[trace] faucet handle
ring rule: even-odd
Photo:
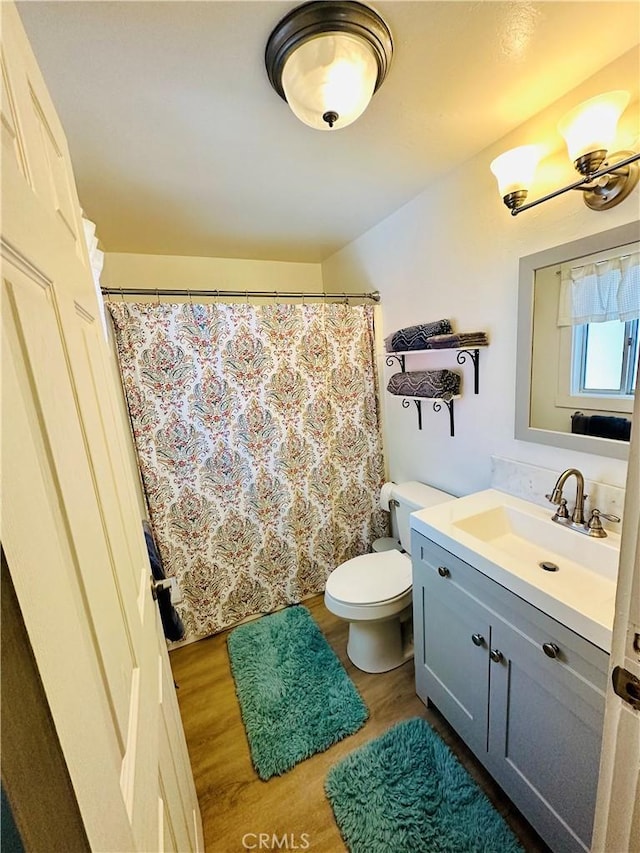
[[[564,498],[562,498],[559,503],[558,509],[553,517],[555,519],[569,519],[569,514],[567,506],[567,500]]]
[[[595,507],[593,510],[587,526],[591,529],[600,529],[602,526],[600,519],[603,518],[612,522],[620,523],[621,518],[615,515],[603,513]]]

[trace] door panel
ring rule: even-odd
[[[573,670],[560,640],[562,661],[545,657],[539,644],[496,618],[493,623],[493,642],[505,655],[504,661],[491,667],[489,763],[491,771],[533,823],[548,827],[550,845],[565,850],[589,850],[598,778],[598,771],[604,709],[604,691]]]
[[[424,670],[426,694],[477,754],[483,754],[487,748],[489,655],[488,650],[491,639],[489,613],[477,600],[456,583],[454,570],[451,577],[441,578],[433,567],[425,567],[422,592],[424,599],[424,649],[420,656]],[[480,645],[474,644],[472,637],[478,633],[483,639]]]
[[[53,291],[15,273],[11,279],[4,279],[8,323],[14,324],[9,337],[19,342],[14,348],[13,357],[29,381],[29,391],[32,396],[38,424],[50,461],[57,496],[62,506],[66,525],[74,531],[71,543],[74,554],[75,578],[85,599],[102,603],[89,614],[89,621],[118,729],[120,743],[126,742],[127,721],[132,667],[136,667],[136,659],[112,575],[112,565],[104,535],[104,527],[89,470],[83,457],[84,439],[76,414],[74,398],[61,341]]]
[[[18,130],[17,120],[13,94],[8,77],[4,54],[0,54],[1,87],[0,114],[2,141],[2,157],[3,165],[8,162],[12,162],[25,178],[27,173],[24,149]]]

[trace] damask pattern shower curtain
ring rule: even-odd
[[[367,551],[372,539],[386,533],[386,518],[376,505],[383,469],[374,361],[373,308],[347,305],[142,304],[112,303],[108,305],[114,323],[125,392],[153,529],[168,574],[177,577],[184,596],[180,611],[189,637],[207,636],[251,614],[267,612],[322,590],[328,575],[340,562]]]

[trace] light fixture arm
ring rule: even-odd
[[[571,190],[580,190],[586,193],[592,192],[598,188],[589,185],[594,181],[603,176],[610,175],[619,175],[618,170],[628,166],[640,159],[640,153],[632,154],[621,160],[602,168],[591,174],[586,176],[575,182],[552,192],[533,201],[511,208],[511,215],[515,216],[522,212]],[[629,178],[629,171],[621,173],[624,178]],[[630,189],[636,184],[632,183]],[[635,181],[637,184],[637,177]]]

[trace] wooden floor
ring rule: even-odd
[[[547,849],[435,709],[426,708],[415,694],[413,661],[385,674],[371,675],[356,669],[346,657],[347,624],[326,611],[321,595],[304,603],[309,609],[358,688],[370,711],[370,718],[359,732],[300,764],[284,775],[264,782],[259,779],[252,766],[228,660],[225,633],[176,649],[170,655],[202,815],[207,853],[242,853],[252,845],[258,850],[258,834],[276,835],[282,849],[307,849],[316,853],[341,853],[345,848],[323,790],[324,779],[332,766],[357,747],[381,734],[397,721],[416,716],[424,717],[439,732],[510,824],[526,850],[532,853],[547,853]]]

